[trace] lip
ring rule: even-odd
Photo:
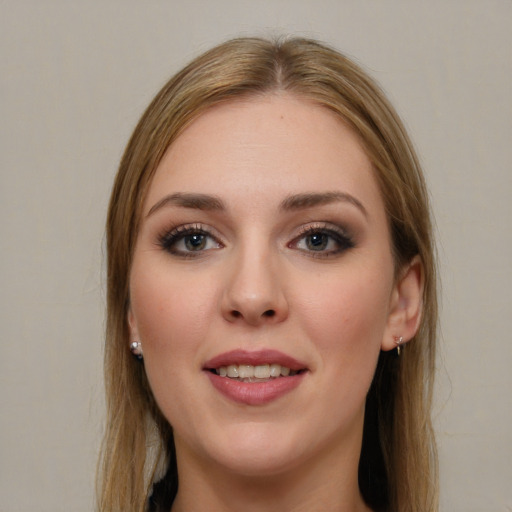
[[[227,398],[237,403],[254,406],[267,404],[276,400],[295,389],[302,381],[308,372],[305,364],[281,352],[271,349],[255,351],[235,350],[218,355],[206,362],[203,368],[214,388]],[[262,382],[244,382],[217,375],[213,370],[222,366],[228,366],[232,364],[246,364],[255,365],[268,363],[276,363],[296,371],[305,370],[295,375],[277,378]]]
[[[305,364],[290,356],[279,351],[271,349],[267,349],[255,351],[250,351],[238,349],[221,354],[212,358],[204,364],[203,369],[208,370],[219,368],[221,366],[227,366],[235,364],[249,364],[254,366],[269,363],[276,363],[296,371],[307,369]]]

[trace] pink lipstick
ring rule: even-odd
[[[235,350],[218,355],[206,362],[203,369],[207,374],[213,386],[226,397],[235,402],[250,405],[263,405],[279,398],[296,388],[302,381],[307,371],[306,365],[295,359],[281,352],[274,350],[261,350],[257,351]]]

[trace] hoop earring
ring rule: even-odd
[[[397,355],[400,356],[401,349],[401,345],[403,342],[403,337],[401,336],[399,337],[394,337],[394,341],[397,347],[396,349],[397,351]]]
[[[143,354],[141,342],[140,342],[135,341],[130,343],[130,350],[131,352],[137,359],[142,360],[143,358]]]

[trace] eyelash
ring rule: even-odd
[[[199,224],[190,224],[179,226],[167,231],[166,231],[158,237],[158,242],[160,247],[171,254],[181,257],[188,258],[198,257],[198,256],[211,248],[206,249],[202,248],[196,251],[192,250],[183,250],[175,248],[179,242],[185,242],[186,238],[196,235],[203,236],[206,244],[208,239],[216,244],[218,248],[223,247],[219,240],[210,233],[207,228]]]
[[[302,229],[300,234],[289,244],[289,247],[294,247],[306,253],[312,257],[321,258],[326,258],[335,256],[355,247],[354,241],[352,237],[339,227],[326,223],[320,223],[307,226]],[[326,251],[316,251],[313,249],[302,249],[298,247],[299,243],[304,240],[315,235],[319,235],[327,237],[327,245],[332,241],[336,244],[336,248]]]
[[[319,258],[326,258],[335,256],[355,246],[352,237],[339,227],[324,222],[306,226],[302,229],[298,236],[288,244],[288,247],[296,249],[307,254],[312,257]],[[194,258],[199,256],[212,249],[223,247],[222,243],[216,237],[212,235],[208,228],[200,224],[187,224],[166,231],[158,237],[158,244],[164,250],[173,255],[185,258]],[[325,243],[327,248],[330,244],[334,243],[336,247],[327,251],[322,249],[318,250],[298,247],[303,240],[307,244],[306,239],[315,235],[319,235],[326,238],[320,241]],[[203,244],[214,243],[216,247],[200,247],[196,250],[177,249],[177,245],[181,242],[186,243],[186,238],[196,235],[203,237]]]

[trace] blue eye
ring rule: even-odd
[[[181,240],[186,250],[193,251],[204,250],[207,244],[208,239],[206,235],[198,233],[183,236],[182,240]]]
[[[332,246],[332,239],[325,233],[314,233],[304,238],[305,244],[309,250],[317,251],[321,251],[326,250],[329,246],[329,242]]]
[[[307,253],[311,253],[315,256],[326,257],[342,253],[342,252],[355,246],[352,239],[342,231],[329,228],[323,228],[311,226],[305,229],[303,233],[291,243],[291,247],[298,249]]]
[[[159,243],[162,248],[168,252],[175,255],[188,257],[196,255],[194,253],[200,254],[205,251],[222,247],[222,246],[213,236],[203,229],[197,226],[181,226],[166,233],[159,238]]]

